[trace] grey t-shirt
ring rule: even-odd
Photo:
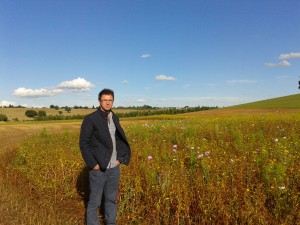
[[[108,166],[108,168],[112,168],[116,166],[117,155],[116,146],[116,139],[115,137],[116,127],[113,121],[112,117],[112,113],[111,111],[108,115],[108,124],[109,130],[113,144],[113,151],[110,162]]]

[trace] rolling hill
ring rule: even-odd
[[[300,109],[300,94],[295,94],[293,95],[285,96],[281,97],[264,100],[253,102],[243,104],[227,107],[225,108],[230,109]]]

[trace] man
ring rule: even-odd
[[[113,105],[114,97],[114,92],[109,89],[103,89],[98,96],[100,107],[94,112],[86,116],[83,121],[81,127],[79,144],[83,159],[86,165],[89,169],[90,195],[86,211],[86,219],[87,225],[99,225],[99,221],[98,217],[99,209],[102,199],[102,194],[104,199],[104,211],[105,221],[107,225],[116,224],[117,204],[118,187],[120,175],[120,164],[128,165],[130,161],[131,151],[124,132],[120,124],[117,116],[111,110]]]

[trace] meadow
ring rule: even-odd
[[[186,115],[150,117],[144,120],[121,120],[132,148],[132,160],[129,167],[123,166],[120,186],[118,220],[119,224],[247,224],[300,224],[300,155],[299,151],[300,133],[300,112],[286,112],[232,113],[216,110],[211,113],[203,112]],[[2,182],[0,190],[4,192],[6,188],[18,192],[4,199],[12,208],[12,213],[17,210],[22,216],[12,219],[14,224],[84,224],[84,209],[88,194],[87,171],[83,163],[78,145],[79,129],[68,130],[62,129],[51,133],[46,126],[37,134],[26,137],[10,155],[2,158],[2,162],[6,167],[1,179],[10,180],[10,187]],[[0,206],[0,212],[4,210]]]

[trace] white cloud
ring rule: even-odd
[[[143,54],[142,53],[141,58],[146,59],[146,58],[150,58],[152,56],[149,54]]]
[[[4,100],[0,102],[0,106],[4,106],[15,105],[15,102],[13,102]]]
[[[123,80],[124,85],[125,84],[128,84],[130,82],[127,80]]]
[[[83,78],[79,77],[75,79],[74,80],[61,82],[58,86],[59,88],[66,89],[73,89],[75,91],[90,91],[93,87],[94,89],[95,85],[88,81]]]
[[[30,89],[22,87],[15,90],[14,90],[13,94],[14,96],[23,97],[45,97],[54,96],[59,94],[63,92],[63,90],[61,89],[52,89],[48,88],[34,89]]]
[[[284,60],[281,61],[277,64],[269,63],[265,63],[265,66],[273,68],[274,67],[290,67],[291,65],[288,61]]]
[[[254,80],[230,80],[228,81],[227,82],[227,83],[232,85],[237,84],[252,84],[257,82]]]
[[[171,76],[162,75],[158,75],[154,78],[157,80],[162,80],[173,81],[177,79]]]
[[[300,58],[300,53],[290,53],[286,54],[281,54],[279,57],[279,59],[289,59],[296,58]]]
[[[22,87],[16,89],[13,93],[14,96],[23,97],[48,97],[55,96],[64,92],[64,89],[70,89],[75,92],[77,92],[90,91],[95,85],[88,81],[87,81],[83,78],[79,77],[75,79],[70,81],[66,81],[62,82],[55,87],[49,88],[45,88],[33,89]]]

